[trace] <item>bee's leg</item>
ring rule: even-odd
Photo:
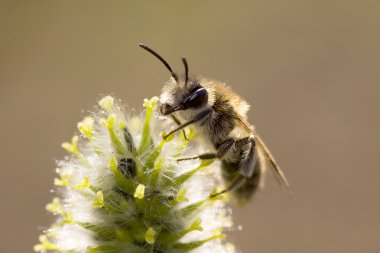
[[[239,188],[245,184],[247,180],[247,178],[239,173],[235,177],[232,181],[230,185],[225,189],[221,191],[210,195],[211,198],[215,197],[221,194],[234,190]]]
[[[251,137],[247,137],[235,141],[235,152],[238,156],[240,162],[233,166],[233,169],[236,170],[237,175],[235,175],[231,181],[230,185],[225,189],[220,192],[211,195],[211,197],[214,197],[232,190],[236,190],[242,187],[246,184],[248,179],[254,174],[256,166],[255,165],[256,162],[255,157],[255,140]],[[247,155],[243,155],[245,148],[249,143],[250,145]]]
[[[248,142],[250,142],[251,143],[248,154],[247,155],[245,159],[243,160],[242,161],[239,167],[240,174],[248,178],[252,177],[253,174],[255,169],[256,158],[255,155],[257,156],[255,153],[256,142],[255,142],[254,138],[250,137],[246,137],[237,141],[237,142],[241,141],[243,144],[243,145]]]
[[[216,153],[207,153],[192,157],[188,157],[177,159],[177,162],[187,160],[199,159],[204,160],[219,158],[223,157],[225,155],[235,142],[236,141],[232,138],[228,138],[220,144],[218,149]]]
[[[192,119],[184,123],[173,130],[167,134],[164,138],[165,139],[172,134],[180,130],[181,130],[187,126],[191,124],[199,121],[207,117],[213,110],[212,108],[208,108],[200,112]]]
[[[172,113],[171,115],[170,113],[170,115],[175,123],[179,126],[182,125],[182,124],[178,118]],[[189,140],[188,139],[186,135],[186,133],[184,129],[182,129],[182,132],[185,140]]]

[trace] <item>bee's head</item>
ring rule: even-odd
[[[171,73],[171,78],[167,84],[163,87],[162,93],[160,97],[160,110],[163,115],[168,115],[176,111],[182,110],[193,109],[198,109],[201,107],[206,105],[208,101],[208,93],[206,89],[200,85],[198,81],[194,79],[189,80],[188,73],[188,66],[186,58],[182,57],[182,61],[185,68],[185,72],[182,78],[178,78],[177,74],[173,72],[170,66],[160,55],[150,48],[140,43],[139,46],[151,53],[161,61]]]
[[[197,80],[179,81],[178,82],[172,79],[164,86],[160,98],[160,110],[163,115],[167,115],[180,110],[194,109],[198,109],[206,105],[208,101],[208,93],[206,89],[200,85]]]

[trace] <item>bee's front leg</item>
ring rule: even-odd
[[[208,108],[204,110],[203,110],[196,115],[195,116],[194,118],[184,123],[183,124],[178,126],[178,127],[171,131],[162,138],[166,139],[169,136],[173,134],[178,131],[183,129],[189,125],[197,122],[202,120],[211,114],[213,110],[212,108]]]
[[[207,153],[192,157],[188,157],[177,159],[177,162],[187,160],[199,159],[204,160],[212,159],[221,158],[225,155],[235,142],[236,141],[232,138],[228,138],[220,144],[218,149],[216,153]]]
[[[172,113],[173,114],[170,114],[173,120],[178,126],[182,125],[181,121]],[[185,140],[189,140],[186,135],[185,129],[182,129],[182,132]]]

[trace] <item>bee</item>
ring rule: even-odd
[[[171,74],[171,78],[165,85],[160,96],[160,112],[164,115],[170,115],[178,126],[163,137],[166,138],[190,125],[194,125],[211,143],[215,148],[215,152],[202,154],[192,157],[179,158],[178,161],[197,159],[220,159],[223,177],[227,183],[227,187],[223,190],[214,194],[214,196],[232,191],[242,199],[249,199],[257,190],[262,183],[266,160],[270,163],[276,176],[283,185],[290,187],[287,179],[262,139],[247,120],[247,113],[250,106],[246,101],[234,92],[224,83],[206,79],[189,78],[189,68],[186,58],[182,56],[182,62],[184,66],[184,74],[179,76],[175,73],[165,59],[152,49],[144,44],[138,45],[161,61]]]

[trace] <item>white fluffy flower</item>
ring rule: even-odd
[[[47,205],[47,209],[58,217],[56,222],[40,236],[40,243],[34,247],[37,252],[63,252],[148,253],[205,252],[231,253],[235,250],[232,245],[224,242],[223,230],[231,225],[230,213],[226,207],[223,196],[212,198],[210,194],[222,185],[217,161],[196,161],[177,163],[176,159],[181,156],[187,156],[191,153],[203,153],[202,147],[187,144],[197,142],[192,130],[187,130],[187,139],[180,133],[165,140],[161,138],[164,122],[158,120],[155,114],[156,98],[143,102],[146,109],[145,118],[129,116],[112,97],[108,96],[99,101],[100,110],[77,124],[81,136],[74,136],[70,142],[62,145],[71,155],[64,160],[57,163],[59,178],[55,179],[60,195]]]

